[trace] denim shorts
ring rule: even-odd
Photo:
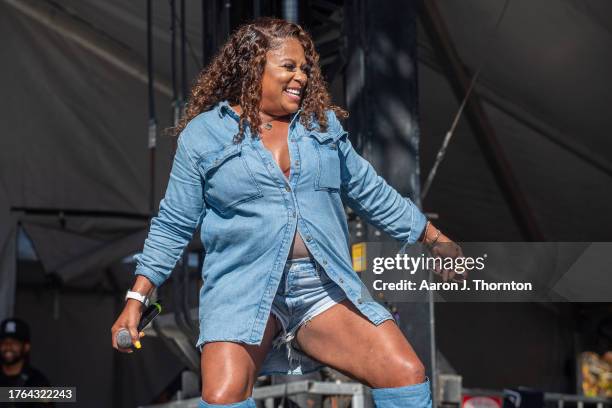
[[[322,267],[313,259],[309,258],[287,259],[279,286],[271,307],[271,312],[277,319],[282,327],[281,331],[274,340],[273,347],[278,348],[283,345],[287,347],[287,357],[290,367],[301,364],[306,357],[300,350],[295,340],[295,336],[299,328],[310,320],[347,298],[344,291],[329,278]]]

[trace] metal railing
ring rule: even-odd
[[[265,408],[275,408],[274,403],[275,398],[279,398],[297,395],[298,394],[306,394],[344,396],[351,396],[351,408],[372,408],[370,393],[368,387],[358,383],[339,383],[305,380],[281,384],[256,387],[253,391],[253,398],[256,400],[263,400]],[[198,408],[199,398],[194,398],[186,400],[163,404],[159,404],[139,407],[140,408]]]
[[[308,394],[332,396],[351,396],[351,408],[369,408],[373,407],[369,388],[361,384],[351,382],[339,383],[305,380],[287,383],[257,387],[253,389],[253,398],[264,403],[264,408],[275,408],[274,402],[276,398],[280,398],[302,394]],[[544,393],[545,407],[566,408],[572,407],[581,408],[607,408],[612,407],[612,400],[607,398],[589,397],[577,395],[556,393]],[[198,408],[199,398],[139,407],[140,408]],[[462,388],[462,395],[485,396],[503,396],[504,392],[496,390]],[[445,401],[444,406],[452,405]],[[460,407],[460,402],[455,405]]]
[[[600,408],[612,407],[612,399],[599,397],[589,397],[580,395],[545,392],[544,395],[544,399],[545,407],[566,408],[572,407],[581,408],[589,408],[593,407]],[[503,397],[504,395],[503,391],[480,389],[474,389],[462,388],[462,395],[472,395],[476,396],[480,395],[485,396],[498,396]]]

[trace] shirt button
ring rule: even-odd
[[[309,243],[312,239],[313,238],[309,235],[308,236],[307,234],[306,239]]]
[[[359,304],[363,304],[363,302],[362,298],[358,298],[360,299],[357,299],[357,303]]]
[[[327,260],[324,260],[322,261],[323,265],[327,265]]]
[[[339,281],[340,283],[344,283],[344,282],[343,278],[340,278]]]
[[[291,217],[295,217],[296,215],[295,211],[290,211],[290,213]]]

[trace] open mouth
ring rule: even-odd
[[[15,360],[15,359],[17,356],[17,354],[11,351],[5,351],[1,353],[2,359],[2,360],[10,362],[11,361]]]
[[[298,88],[287,88],[283,91],[285,95],[286,95],[292,100],[298,102],[301,100],[302,94],[302,90]]]

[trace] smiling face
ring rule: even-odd
[[[260,109],[262,113],[274,118],[286,116],[296,112],[299,108],[307,85],[310,68],[306,60],[304,49],[298,40],[294,38],[280,39],[278,44],[266,53],[266,63],[262,79],[262,95]]]
[[[29,350],[29,344],[16,339],[10,338],[6,338],[1,340],[0,341],[0,362],[4,365],[11,365],[15,364],[24,359]]]

